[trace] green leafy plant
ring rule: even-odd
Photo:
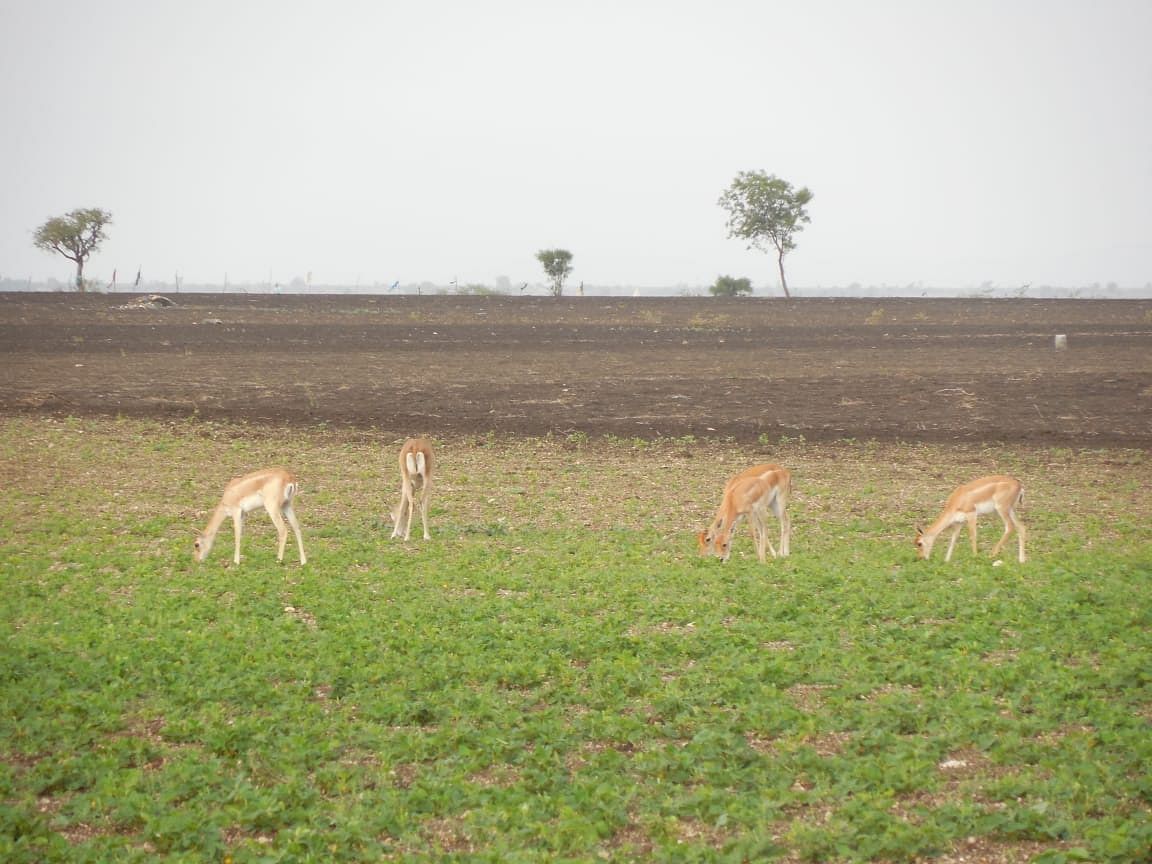
[[[0,859],[7,861],[284,860],[719,860],[908,861],[948,855],[1004,860],[1139,862],[1152,844],[1148,781],[1152,602],[1145,586],[1152,549],[1152,504],[1123,483],[1152,484],[1151,464],[1137,452],[782,441],[773,449],[795,476],[793,556],[760,565],[744,532],[728,565],[696,557],[693,531],[707,524],[725,479],[751,458],[747,446],[666,438],[637,449],[625,441],[501,438],[439,441],[441,483],[432,512],[433,542],[390,542],[379,496],[393,481],[376,442],[318,429],[9,417],[0,419],[1,502],[0,683]],[[940,480],[927,472],[901,473],[900,494],[876,506],[882,477],[919,463],[948,475],[976,464],[1032,467],[1023,517],[1031,530],[1030,561],[915,561],[911,526],[939,506]],[[310,552],[306,568],[277,566],[271,524],[252,519],[243,563],[192,564],[190,533],[239,466],[286,463],[307,479],[296,502]],[[1069,495],[1094,505],[1068,509]]]
[[[750,278],[737,278],[729,276],[719,276],[714,284],[709,287],[709,292],[714,296],[720,296],[731,297],[751,294],[753,290]]]

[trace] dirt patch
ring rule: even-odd
[[[629,438],[682,437],[860,439],[1152,446],[1152,301],[863,299],[409,297],[250,295],[173,295],[174,307],[131,306],[127,295],[14,294],[0,294],[0,412],[142,416],[347,425],[398,434],[609,434]],[[1056,334],[1067,336],[1067,350],[1054,350]]]

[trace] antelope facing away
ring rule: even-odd
[[[282,468],[266,468],[232,480],[227,486],[204,531],[197,533],[194,553],[196,562],[203,562],[209,555],[220,527],[226,518],[232,517],[234,532],[234,563],[240,565],[240,551],[244,517],[249,512],[263,506],[278,531],[278,544],[277,561],[283,562],[288,532],[285,520],[291,526],[297,540],[300,564],[307,564],[300,527],[293,508],[293,500],[298,488],[298,482],[293,474]]]
[[[726,561],[730,556],[732,537],[741,519],[747,516],[751,526],[759,560],[766,561],[766,549],[775,557],[787,557],[790,553],[791,526],[787,506],[791,491],[791,476],[788,470],[779,465],[768,463],[747,469],[731,478],[725,485],[722,501],[709,527],[697,535],[701,555],[714,554]],[[780,555],[767,536],[767,512],[770,508],[781,524]]]
[[[409,540],[413,512],[418,498],[423,528],[423,539],[430,539],[428,528],[428,509],[431,495],[433,472],[433,455],[431,443],[422,437],[406,440],[399,454],[399,465],[401,477],[400,501],[391,514],[394,522],[393,539],[400,536],[403,522],[403,540]]]
[[[929,559],[937,536],[950,526],[954,526],[944,560],[950,561],[961,526],[967,523],[973,555],[977,554],[977,516],[995,511],[1004,523],[1004,533],[992,550],[993,557],[997,556],[1013,531],[1018,533],[1018,562],[1026,562],[1025,545],[1026,531],[1015,512],[1017,506],[1022,502],[1024,491],[1021,483],[1015,478],[1004,475],[992,475],[979,478],[956,488],[949,497],[939,518],[926,529],[917,528],[916,545],[919,559]]]

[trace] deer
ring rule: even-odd
[[[741,519],[747,516],[751,526],[759,560],[766,561],[766,551],[770,551],[773,557],[787,557],[790,553],[791,524],[787,506],[791,491],[791,476],[788,470],[777,464],[765,464],[752,467],[734,476],[725,484],[722,501],[709,527],[697,535],[700,555],[714,554],[725,561],[729,559],[733,535]],[[770,508],[781,524],[781,534],[779,555],[768,537],[766,517]]]
[[[403,541],[409,539],[413,513],[418,498],[423,530],[423,540],[431,540],[428,528],[428,511],[432,489],[433,467],[433,453],[431,443],[423,438],[411,438],[404,442],[399,454],[399,465],[401,477],[400,500],[391,513],[394,527],[391,538],[396,539],[403,533]]]
[[[949,497],[941,514],[935,522],[926,529],[917,528],[915,543],[919,559],[929,560],[937,536],[950,526],[954,526],[944,560],[950,561],[961,527],[967,523],[973,555],[977,554],[977,516],[995,511],[1004,523],[1004,533],[992,550],[993,557],[998,555],[1014,529],[1018,538],[1018,562],[1026,562],[1025,543],[1027,532],[1015,511],[1023,499],[1024,490],[1019,480],[1005,475],[991,475],[979,478],[956,488]]]
[[[277,562],[283,562],[288,532],[287,522],[295,533],[301,566],[307,563],[300,526],[293,507],[293,500],[299,488],[298,481],[292,473],[282,468],[273,467],[259,470],[234,479],[228,483],[204,531],[198,531],[194,546],[194,557],[197,562],[204,562],[210,553],[219,530],[225,519],[232,517],[234,532],[234,563],[239,566],[241,559],[240,552],[244,518],[246,514],[262,506],[267,512],[278,532]]]

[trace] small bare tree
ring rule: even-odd
[[[111,224],[111,214],[99,208],[82,208],[71,211],[63,216],[51,218],[36,230],[33,241],[35,247],[51,252],[55,252],[74,262],[77,266],[76,289],[81,292],[85,291],[83,272],[87,258],[96,250],[105,238],[105,227]]]

